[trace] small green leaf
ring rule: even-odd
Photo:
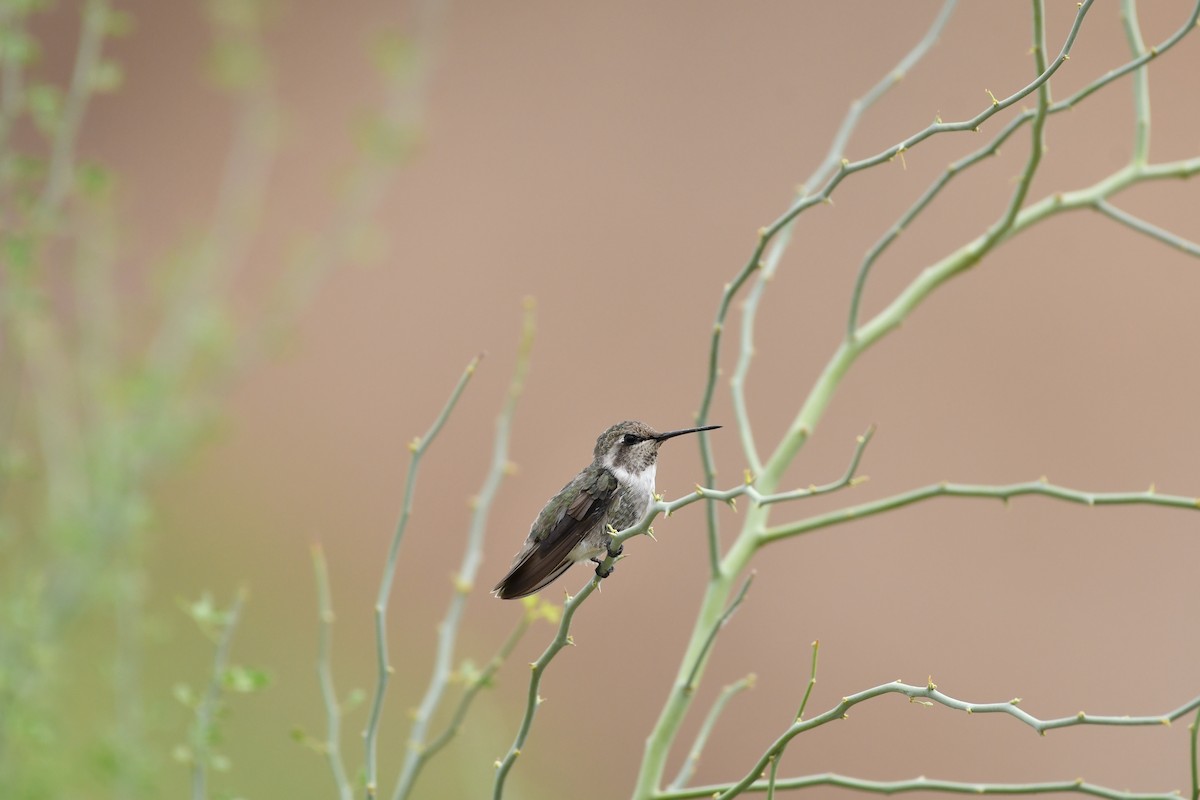
[[[248,31],[254,30],[261,26],[265,10],[263,3],[256,0],[210,0],[207,4],[207,13],[215,24],[235,30]]]
[[[121,66],[115,62],[109,61],[101,61],[94,66],[90,79],[91,88],[97,93],[108,93],[117,90],[122,84],[124,75]]]
[[[223,684],[229,690],[242,693],[247,693],[259,691],[267,687],[270,682],[270,676],[265,671],[253,668],[238,666],[228,668],[223,676]]]
[[[342,712],[346,713],[362,704],[366,698],[366,694],[364,690],[360,688],[356,688],[351,690],[342,704]]]
[[[82,194],[93,199],[100,199],[107,195],[113,184],[113,177],[111,172],[106,168],[94,162],[88,162],[80,165],[77,174],[77,181]]]
[[[172,693],[176,700],[188,708],[194,708],[197,703],[197,698],[193,689],[187,683],[177,683],[173,688]]]
[[[26,103],[31,116],[36,127],[44,133],[52,133],[57,127],[61,118],[62,106],[62,93],[57,87],[47,84],[36,84],[28,88],[25,94]]]
[[[391,79],[402,79],[412,75],[415,70],[418,51],[410,38],[394,31],[380,33],[372,48],[372,61],[382,74]]]
[[[122,37],[127,35],[133,31],[135,21],[133,15],[128,12],[121,10],[108,8],[105,19],[105,31],[109,36],[116,37]]]
[[[39,52],[37,41],[25,31],[15,27],[6,27],[0,30],[0,60],[8,64],[25,66],[33,62]]]

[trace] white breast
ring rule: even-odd
[[[652,464],[646,469],[636,474],[630,472],[622,467],[609,467],[614,475],[622,485],[627,485],[639,494],[647,496],[647,506],[655,491],[656,464]]]

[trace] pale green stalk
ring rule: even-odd
[[[1183,496],[1158,494],[1154,489],[1138,492],[1094,493],[1066,488],[1040,481],[993,486],[949,483],[945,482],[931,485],[762,530],[756,538],[761,545],[875,515],[938,497],[993,498],[1007,503],[1012,497],[1026,495],[1040,495],[1063,501],[1090,506],[1125,505],[1157,505],[1176,508],[1193,509],[1200,507],[1200,498]]]
[[[317,675],[326,715],[326,735],[322,747],[332,775],[339,800],[352,800],[353,789],[348,779],[340,746],[342,709],[337,697],[331,664],[333,613],[326,560],[322,548],[315,544],[311,550],[317,590],[318,610],[318,636]]]
[[[491,684],[492,678],[511,654],[538,614],[533,610],[529,610],[519,618],[517,625],[502,644],[497,653],[479,673],[470,680],[445,729],[430,741],[424,751],[425,760],[430,759],[456,736],[462,725],[473,701],[480,691]]]
[[[191,738],[191,788],[192,800],[207,800],[207,772],[210,755],[210,730],[214,724],[220,701],[234,635],[247,594],[243,587],[238,592],[233,603],[223,617],[221,630],[214,656],[211,677],[205,693],[196,707]]]
[[[740,781],[729,785],[700,787],[679,792],[665,792],[654,795],[661,800],[689,797],[714,797],[727,800],[744,792],[758,790],[756,780],[769,766],[772,759],[777,759],[795,736],[834,721],[846,720],[850,709],[859,704],[887,694],[900,694],[923,705],[938,704],[970,714],[1005,714],[1013,717],[1042,735],[1053,729],[1087,725],[1136,727],[1165,725],[1200,708],[1200,696],[1165,714],[1142,716],[1093,715],[1082,712],[1070,716],[1043,720],[1026,712],[1019,707],[1019,699],[1002,702],[974,703],[960,700],[942,693],[932,681],[923,686],[911,685],[897,681],[871,688],[846,697],[831,709],[806,721],[797,719],[770,747]],[[798,788],[790,781],[778,781],[777,788]],[[975,783],[975,788],[997,785]],[[992,793],[1005,793],[1000,789]]]
[[[1133,94],[1135,115],[1134,128],[1134,140],[1131,159],[1134,164],[1143,165],[1148,161],[1149,153],[1151,117],[1150,112],[1149,79],[1148,69],[1143,65],[1136,70],[1133,79]],[[1122,0],[1122,21],[1130,49],[1135,59],[1145,54],[1146,50],[1137,16],[1135,0]]]
[[[497,769],[493,789],[493,800],[501,800],[507,777],[522,749],[529,734],[536,711],[544,699],[539,693],[540,682],[548,665],[562,648],[575,643],[569,633],[571,621],[578,608],[599,585],[601,579],[594,575],[576,596],[568,595],[564,604],[561,620],[553,639],[539,658],[530,664],[532,671],[524,715],[513,743],[504,757],[494,763]]]
[[[703,750],[720,716],[731,699],[742,691],[753,688],[755,676],[751,674],[741,679],[723,687],[698,731],[693,744],[677,775],[670,785],[672,789],[682,788],[691,777],[702,756]]]
[[[1144,793],[1126,792],[1079,780],[1011,784],[991,783],[973,783],[925,778],[891,781],[863,779],[831,773],[822,773],[801,777],[774,781],[774,788],[780,790],[796,790],[817,787],[833,787],[886,795],[917,791],[977,795],[1012,795],[1077,794],[1114,800],[1179,800],[1177,792]],[[655,800],[686,800],[690,798],[721,798],[723,786],[713,785],[655,794]],[[755,781],[745,788],[744,792],[762,792],[771,789],[770,781]]]
[[[401,510],[389,548],[374,611],[377,657],[377,682],[364,735],[366,754],[366,790],[368,798],[375,798],[377,790],[377,739],[384,698],[393,669],[389,662],[387,635],[387,609],[394,580],[400,546],[410,517],[416,479],[421,459],[442,428],[483,356],[477,356],[470,361],[453,390],[447,402],[425,435],[409,444],[412,455],[405,485]]]
[[[727,558],[746,558],[767,542],[856,519],[930,498],[945,495],[1006,500],[1024,494],[1036,494],[1092,506],[1141,504],[1200,510],[1200,498],[1158,494],[1152,490],[1133,493],[1091,493],[1038,481],[1004,486],[984,486],[968,484],[939,484],[814,517],[774,529],[767,529],[761,536],[740,536]],[[502,797],[506,778],[527,739],[537,707],[541,701],[538,689],[546,668],[562,648],[573,643],[569,634],[571,620],[580,605],[597,588],[600,579],[592,576],[577,595],[568,597],[556,635],[539,659],[533,663],[526,708],[516,739],[504,759],[496,762],[498,769],[493,797],[498,800]],[[742,484],[727,490],[700,489],[669,502],[655,500],[638,523],[613,535],[614,546],[651,530],[650,524],[661,514],[668,515],[702,499],[729,502],[746,495],[753,501],[752,514],[781,499],[784,495],[764,495],[750,484]],[[711,610],[707,604],[703,610],[703,618],[711,620],[705,628],[699,657],[689,663],[701,664],[715,640],[715,633],[743,599],[749,583],[747,579],[730,607]],[[686,698],[692,696],[699,674],[699,668],[694,668],[672,692]],[[817,643],[814,643],[813,673],[801,707],[802,713],[815,682]],[[856,465],[867,437],[860,437],[852,465]],[[612,566],[615,560],[608,556],[601,565],[602,571]],[[841,483],[845,486],[851,485],[852,468]],[[721,579],[727,583],[733,573],[724,571]],[[1106,724],[1095,718],[1088,718],[1092,724]],[[900,690],[886,688],[877,693]],[[658,796],[656,789],[646,797]],[[710,591],[705,603],[714,595]]]
[[[740,356],[731,381],[731,398],[744,453],[750,470],[755,476],[763,469],[754,439],[745,399],[744,386],[754,352],[753,334],[757,309],[766,285],[773,277],[791,240],[795,220],[791,221],[772,240],[756,281],[743,307]],[[825,183],[843,159],[846,146],[864,113],[904,78],[907,73],[936,43],[956,4],[956,0],[947,0],[922,39],[879,81],[866,93],[852,102],[822,162],[803,184],[799,193],[803,197],[809,187]],[[706,485],[714,485],[715,472],[709,460],[705,460]],[[715,372],[709,375],[709,393],[715,384]]]
[[[1097,200],[1092,207],[1109,218],[1137,232],[1150,237],[1192,256],[1200,257],[1200,245],[1178,235],[1143,220],[1117,208],[1104,200]]]
[[[445,616],[438,628],[438,642],[430,681],[412,722],[404,760],[392,800],[402,800],[410,795],[419,774],[429,757],[426,740],[427,731],[451,677],[455,646],[467,597],[472,589],[482,559],[484,534],[492,505],[500,484],[509,467],[508,451],[512,419],[528,371],[534,333],[533,304],[527,301],[523,330],[514,372],[508,388],[507,399],[497,419],[491,464],[479,494],[474,500],[474,512],[460,568],[454,580],[454,592]]]
[[[54,133],[47,173],[47,179],[34,214],[35,224],[39,231],[49,228],[74,179],[75,147],[77,136],[90,98],[93,93],[93,76],[99,64],[109,10],[107,0],[88,0],[82,15],[82,26],[70,82],[58,126]]]
[[[1200,708],[1197,708],[1197,712],[1189,728],[1190,748],[1189,746],[1191,783],[1191,800],[1200,800],[1200,765],[1198,765],[1198,750],[1200,746],[1198,742],[1198,734],[1200,734]]]
[[[848,320],[848,335],[852,336],[857,332],[861,299],[867,278],[874,264],[882,254],[908,226],[951,181],[985,159],[997,154],[1000,148],[1015,131],[1035,118],[1037,110],[1031,109],[1014,118],[985,146],[951,164],[868,252],[860,267],[852,295]],[[1125,75],[1143,67],[1153,58],[1160,56],[1173,47],[1186,35],[1192,31],[1200,18],[1200,1],[1182,25],[1167,39],[1119,68],[1112,70],[1069,97],[1050,106],[1046,115],[1052,115],[1072,108],[1098,90]],[[1146,91],[1140,98],[1149,98]],[[1149,119],[1147,105],[1145,120]]]

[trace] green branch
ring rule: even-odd
[[[740,356],[731,381],[731,397],[745,456],[751,473],[758,474],[762,468],[752,432],[744,392],[745,381],[754,352],[753,335],[758,306],[767,284],[773,277],[790,243],[795,221],[791,220],[772,240],[755,283],[743,307]],[[895,66],[866,93],[852,102],[822,162],[799,189],[803,197],[809,187],[825,183],[844,158],[845,147],[864,113],[904,78],[907,73],[936,43],[956,4],[955,0],[947,0],[923,37]],[[706,466],[705,484],[714,485],[715,474]],[[709,398],[715,384],[715,373],[710,372],[707,391]],[[710,358],[710,370],[715,365]]]
[[[1024,495],[1039,495],[1074,503],[1091,506],[1122,505],[1153,505],[1192,509],[1200,508],[1200,498],[1158,494],[1153,488],[1140,492],[1093,493],[1062,487],[1041,480],[1029,482],[992,486],[971,484],[939,483],[797,521],[766,529],[756,536],[759,543],[764,544],[882,513],[938,497],[990,498],[1008,502],[1011,498]]]
[[[1148,71],[1144,64],[1136,69],[1133,81],[1133,93],[1135,118],[1132,157],[1133,164],[1146,164],[1149,154],[1150,132],[1150,104]],[[1134,0],[1122,0],[1122,9],[1121,16],[1128,43],[1133,56],[1137,58],[1147,54],[1136,12],[1136,4]]]
[[[431,755],[425,740],[428,727],[437,710],[451,675],[454,652],[466,599],[472,588],[482,559],[484,534],[492,505],[502,479],[509,469],[508,450],[512,419],[528,371],[535,327],[532,301],[527,301],[523,329],[514,372],[508,387],[507,400],[497,418],[491,465],[478,496],[473,501],[474,511],[462,562],[454,581],[455,590],[444,618],[438,627],[438,641],[433,670],[426,692],[416,712],[409,735],[405,759],[392,799],[402,800],[410,795],[419,774]]]
[[[228,610],[217,616],[220,622],[220,633],[214,655],[211,675],[206,691],[195,708],[195,715],[190,737],[191,747],[191,792],[193,800],[208,800],[207,772],[211,756],[212,730],[215,723],[228,668],[233,638],[247,594],[243,587],[238,592],[233,603]]]
[[[540,657],[529,665],[532,671],[525,711],[514,742],[502,759],[494,762],[497,769],[493,790],[493,800],[502,800],[506,779],[514,763],[521,752],[529,733],[536,710],[545,699],[539,693],[540,682],[548,665],[561,650],[568,645],[574,645],[574,640],[569,634],[570,623],[578,608],[599,585],[601,579],[593,576],[577,595],[568,595],[564,604],[560,621],[555,636]]]
[[[918,791],[967,794],[972,795],[1027,795],[1073,793],[1115,800],[1179,800],[1176,792],[1149,793],[1136,793],[1117,790],[1079,780],[1015,784],[989,783],[973,783],[933,779],[921,777],[907,780],[885,781],[856,778],[832,773],[824,773],[775,781],[773,787],[782,790],[793,790],[817,787],[835,787],[886,795]],[[690,798],[705,798],[724,797],[721,785],[714,785],[661,793],[654,795],[655,800],[686,800]],[[746,792],[768,791],[769,783],[765,781],[754,781],[745,788]]]
[[[1105,200],[1097,200],[1092,207],[1109,218],[1137,232],[1150,237],[1192,256],[1200,257],[1200,245],[1154,225],[1113,206]]]
[[[1190,749],[1191,795],[1192,800],[1200,800],[1200,766],[1198,766],[1198,732],[1200,732],[1200,708],[1197,708],[1196,716],[1189,727]]]
[[[851,298],[847,327],[847,337],[854,338],[857,333],[861,300],[869,273],[880,256],[951,181],[982,161],[997,154],[1000,148],[1015,131],[1035,118],[1037,111],[1031,108],[1014,118],[985,146],[950,164],[947,168],[869,251],[860,266]],[[1121,67],[1110,71],[1071,96],[1050,106],[1046,113],[1052,115],[1071,109],[1098,90],[1129,73],[1146,65],[1150,60],[1167,52],[1195,28],[1200,16],[1200,1],[1182,25],[1164,41]]]
[[[342,708],[337,698],[331,663],[332,653],[332,628],[334,619],[326,560],[321,545],[313,545],[311,552],[317,590],[318,612],[318,646],[316,670],[326,717],[326,737],[320,747],[327,759],[339,800],[351,800],[354,792],[347,776],[340,746]]]
[[[387,636],[387,609],[394,580],[400,546],[410,517],[416,479],[421,459],[442,428],[482,358],[481,354],[470,361],[441,411],[425,435],[412,441],[409,446],[412,455],[405,485],[401,511],[389,548],[374,611],[377,657],[377,682],[364,735],[366,752],[366,789],[368,798],[375,798],[377,790],[377,740],[379,723],[388,682],[393,669],[389,662]]]
[[[491,685],[494,677],[520,641],[532,623],[545,613],[534,606],[529,608],[519,619],[517,625],[505,640],[497,652],[484,668],[476,674],[464,675],[467,685],[445,729],[430,741],[423,751],[423,755],[426,761],[432,758],[457,735],[475,698],[481,690]]]
[[[807,721],[798,720],[775,741],[740,781],[729,785],[700,787],[679,792],[668,792],[655,795],[661,800],[678,800],[685,797],[714,797],[724,800],[756,788],[756,780],[769,766],[771,761],[779,757],[792,739],[802,733],[835,721],[848,719],[848,711],[860,703],[889,694],[902,694],[912,702],[924,705],[938,704],[970,714],[996,713],[1009,715],[1043,735],[1051,729],[1089,725],[1112,726],[1159,726],[1168,724],[1200,707],[1200,696],[1166,714],[1146,716],[1097,716],[1081,712],[1072,716],[1042,720],[1018,708],[1019,698],[1005,702],[975,703],[959,700],[940,692],[932,681],[923,686],[911,685],[897,681],[876,687],[845,697],[833,708]],[[796,782],[787,780],[777,782],[777,788],[802,788]],[[957,784],[977,787],[998,786],[994,784]],[[824,776],[811,776],[797,781],[816,780]],[[993,793],[1018,793],[996,789]]]
[[[677,775],[670,785],[672,789],[681,788],[691,777],[702,756],[703,750],[720,716],[731,699],[738,694],[753,687],[756,679],[755,674],[751,674],[722,688],[700,728],[693,744]]]

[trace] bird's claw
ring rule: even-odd
[[[623,551],[623,544],[619,544],[614,550],[610,542],[607,549],[607,553],[610,558],[616,559],[622,555]]]
[[[604,579],[610,576],[615,570],[615,565],[610,566],[606,571],[602,562],[597,565],[595,572],[596,576],[601,579]]]

